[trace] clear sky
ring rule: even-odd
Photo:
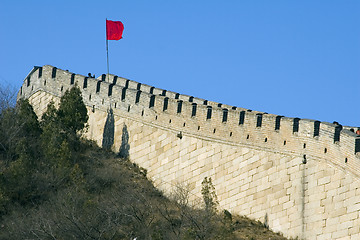
[[[125,27],[122,40],[109,42],[110,73],[156,87],[230,105],[286,116],[312,119],[329,122],[337,121],[342,125],[360,126],[360,0],[161,0],[78,1],[74,0],[52,1],[32,1],[0,0],[0,83],[19,89],[24,79],[33,67],[49,64],[65,70],[84,75],[90,72],[98,76],[107,71],[106,60],[105,18],[122,21]]]

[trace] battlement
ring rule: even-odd
[[[355,156],[360,150],[360,137],[353,132],[359,128],[346,126],[313,120],[294,118],[289,118],[218,103],[154,87],[114,75],[109,75],[110,83],[105,73],[97,78],[86,77],[46,65],[42,67],[35,67],[25,79],[17,97],[27,98],[40,89],[59,97],[68,89],[77,84],[82,90],[85,103],[93,108],[105,111],[109,108],[123,110],[128,114],[142,117],[143,121],[159,124],[176,131],[180,131],[184,134],[198,135],[206,138],[258,146],[264,148],[272,149],[276,151],[293,152],[321,158],[332,152],[341,152],[344,161],[337,163],[344,166],[353,164],[348,159],[355,161]],[[360,173],[360,167],[356,167],[356,172]],[[318,152],[322,149],[323,153]]]
[[[95,109],[101,109],[105,111],[109,108],[125,110],[129,114],[140,114],[144,121],[161,124],[174,130],[209,138],[238,143],[251,144],[279,151],[294,151],[322,158],[331,152],[342,152],[344,162],[347,157],[347,165],[351,165],[350,158],[355,160],[354,156],[360,151],[360,137],[353,132],[360,128],[344,126],[313,120],[294,118],[289,118],[218,103],[154,87],[110,74],[109,78],[110,82],[107,81],[108,77],[104,74],[96,78],[87,77],[46,65],[42,67],[35,67],[25,79],[17,97],[27,97],[41,89],[60,97],[66,90],[77,84],[82,90],[85,103]],[[319,149],[323,149],[323,154],[319,154]]]
[[[42,67],[36,67],[28,74],[18,94],[18,98],[29,98],[39,116],[46,110],[47,103],[52,99],[59,100],[66,90],[76,85],[81,89],[83,99],[88,108],[90,131],[88,136],[100,145],[104,137],[105,120],[113,115],[113,133],[115,137],[112,149],[116,151],[121,147],[121,136],[124,132],[123,126],[129,126],[131,151],[130,158],[141,166],[148,169],[148,174],[159,184],[165,181],[163,190],[171,189],[169,182],[175,183],[181,181],[190,182],[195,195],[201,191],[201,179],[205,176],[212,176],[218,189],[218,194],[221,206],[261,220],[265,215],[269,214],[271,227],[283,231],[289,236],[307,235],[311,238],[317,234],[314,223],[320,224],[332,214],[334,223],[341,222],[336,214],[347,214],[346,219],[355,222],[352,218],[355,209],[350,200],[346,202],[347,208],[342,207],[337,202],[335,195],[345,196],[342,187],[353,182],[350,196],[360,195],[357,190],[360,185],[360,136],[354,133],[360,128],[306,119],[291,118],[218,103],[154,87],[114,75],[102,75],[97,78],[88,77],[46,65]],[[331,231],[334,240],[339,232],[335,223],[334,227],[320,226],[324,234]],[[312,217],[317,208],[324,208],[322,215]],[[318,192],[327,193],[318,199],[313,196]],[[325,200],[329,202],[329,208],[322,204]],[[341,228],[347,229],[347,225]]]

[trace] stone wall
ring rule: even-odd
[[[271,229],[282,232],[287,236],[308,239],[360,239],[360,137],[353,132],[356,128],[312,120],[284,117],[221,104],[153,87],[113,75],[103,75],[96,79],[75,74],[46,65],[42,67],[35,67],[26,78],[17,98],[28,98],[39,116],[46,110],[46,106],[51,100],[58,102],[63,93],[74,85],[78,85],[82,91],[84,101],[88,108],[90,128],[86,134],[88,138],[95,140],[100,146],[109,147],[114,151],[129,155],[132,161],[147,169],[149,178],[153,180],[156,186],[169,194],[177,184],[187,184],[193,196],[201,197],[201,183],[204,177],[211,177],[215,186],[221,207],[231,212],[245,215],[264,222],[266,217]]]

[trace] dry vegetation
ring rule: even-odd
[[[28,101],[21,101],[16,108],[4,107],[0,113],[0,239],[119,239],[134,240],[151,239],[155,240],[192,239],[286,239],[269,230],[261,223],[242,216],[233,215],[226,211],[219,211],[215,190],[210,178],[205,178],[202,184],[202,201],[196,206],[189,205],[189,192],[184,186],[178,186],[170,198],[165,197],[147,178],[145,170],[111,152],[101,149],[91,142],[81,139],[79,132],[86,126],[87,114],[77,90],[73,90],[65,94],[58,110],[51,105],[39,123]]]

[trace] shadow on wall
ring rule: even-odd
[[[105,124],[103,133],[102,148],[109,150],[110,150],[114,142],[114,118],[113,111],[111,108],[108,112],[107,118]]]
[[[129,152],[130,148],[129,141],[129,135],[126,124],[125,123],[122,130],[122,134],[121,145],[119,151],[119,157],[124,158],[129,158]]]

